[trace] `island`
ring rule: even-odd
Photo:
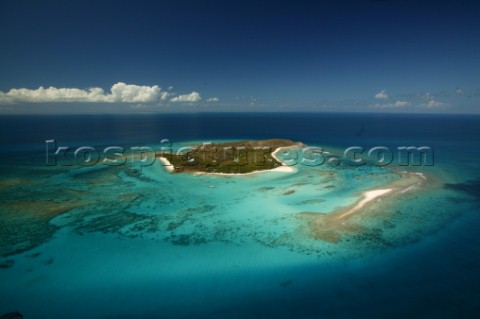
[[[295,142],[285,139],[267,139],[269,140],[228,142],[216,143],[206,143],[189,147],[185,147],[177,151],[161,152],[156,155],[167,170],[173,173],[185,172],[192,173],[227,174],[227,175],[252,174],[265,171],[294,172],[293,168],[288,166],[279,159],[277,153],[293,148],[304,146],[299,142]]]
[[[208,143],[186,147],[173,152],[161,152],[156,155],[166,169],[172,173],[189,173],[198,174],[238,176],[258,174],[264,172],[294,172],[298,171],[292,166],[287,165],[287,158],[306,145],[302,143],[284,139],[270,139],[269,140]],[[332,211],[321,211],[323,206],[319,206],[320,211],[300,211],[295,214],[296,218],[306,225],[307,234],[312,238],[326,242],[333,243],[339,242],[348,234],[356,234],[360,236],[365,228],[361,224],[361,220],[367,214],[382,214],[389,211],[392,203],[401,199],[406,200],[417,194],[427,182],[427,178],[423,173],[407,171],[399,171],[394,168],[385,168],[389,173],[397,175],[395,179],[385,184],[358,192],[358,199],[352,204],[339,207]],[[290,190],[282,194],[286,196],[292,194],[296,190]],[[320,174],[329,174],[327,170]],[[329,151],[323,154],[331,154]],[[283,156],[279,157],[282,152]]]

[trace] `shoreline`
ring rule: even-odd
[[[251,172],[245,173],[227,173],[205,172],[187,172],[195,175],[201,175],[224,176],[244,176],[253,175],[261,173],[271,172],[292,173],[298,172],[297,170],[291,166],[286,165],[277,155],[282,149],[286,149],[298,146],[296,145],[292,146],[284,146],[276,148],[271,154],[274,159],[282,165],[272,169],[260,170],[256,170]],[[174,167],[167,158],[163,157],[158,157],[162,164],[168,172],[172,173],[176,172]]]
[[[297,171],[297,170],[291,167],[287,166],[280,166],[275,168],[267,170],[258,170],[246,173],[226,173],[206,172],[193,172],[194,175],[203,175],[222,176],[244,176],[253,175],[261,173],[272,172],[293,173]]]
[[[204,172],[199,172],[193,173],[196,175],[204,175],[227,176],[245,176],[269,172],[294,173],[298,170],[290,166],[286,165],[276,154],[282,150],[280,149],[286,149],[296,147],[296,145],[293,146],[285,146],[279,147],[272,152],[271,155],[277,162],[281,163],[281,166],[272,169],[262,170],[258,170],[246,173],[226,173]]]
[[[354,206],[343,213],[339,216],[337,218],[341,219],[349,216],[361,209],[370,202],[377,198],[384,196],[392,191],[394,189],[388,188],[384,189],[376,189],[368,191],[363,192],[363,199],[362,199]]]
[[[167,158],[163,157],[158,157],[158,158],[162,164],[162,165],[168,172],[173,173],[174,171],[174,167]]]

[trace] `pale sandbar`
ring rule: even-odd
[[[329,242],[339,242],[343,234],[362,231],[364,228],[360,225],[354,222],[349,221],[350,217],[357,216],[370,212],[379,201],[383,198],[388,198],[388,202],[392,201],[397,197],[402,195],[417,188],[427,182],[426,175],[419,173],[402,173],[401,178],[397,180],[387,184],[382,187],[369,190],[363,192],[361,198],[355,203],[349,206],[330,213],[320,213],[302,212],[297,215],[302,219],[307,220],[310,233],[314,238]]]

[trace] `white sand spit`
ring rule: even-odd
[[[363,193],[363,199],[354,206],[342,214],[338,216],[338,220],[346,217],[354,213],[359,210],[366,204],[371,201],[392,191],[392,190],[393,189],[390,188],[386,189],[379,189],[367,191]]]
[[[174,166],[170,163],[168,159],[164,157],[159,157],[159,159],[167,171],[172,172],[174,171]]]

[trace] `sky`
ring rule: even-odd
[[[2,0],[0,6],[0,114],[127,113],[183,112],[281,112],[286,111],[333,112],[480,113],[480,1],[363,0],[349,1],[138,1],[56,1]]]

